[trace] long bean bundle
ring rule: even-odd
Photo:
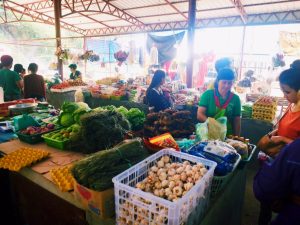
[[[141,143],[141,139],[133,139],[131,140],[127,140],[123,142],[111,149],[100,151],[89,156],[79,161],[74,165],[72,169],[72,173],[77,182],[82,185],[88,188],[98,191],[102,191],[107,189],[113,187],[112,178],[120,173],[124,171],[133,165],[141,161],[149,155]]]

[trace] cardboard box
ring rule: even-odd
[[[89,211],[103,219],[110,218],[114,216],[115,214],[114,191],[113,187],[104,191],[100,192],[89,189],[79,184],[75,181],[74,184],[74,188],[75,198],[82,204],[85,209]]]

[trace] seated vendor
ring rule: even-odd
[[[69,67],[71,71],[70,78],[71,80],[82,79],[82,75],[80,71],[77,70],[77,65],[75,64],[70,64]]]

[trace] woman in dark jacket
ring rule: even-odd
[[[300,150],[300,139],[298,139],[288,145],[282,150],[272,163],[265,163],[257,174],[254,179],[253,188],[256,198],[262,203],[269,206],[279,212],[275,220],[271,222],[271,225],[299,225],[300,221]]]
[[[146,95],[146,103],[151,107],[153,107],[155,112],[157,112],[169,108],[171,105],[167,98],[165,96],[161,88],[161,87],[165,82],[165,77],[166,75],[164,71],[160,70],[156,70],[153,77],[150,85],[147,90]]]

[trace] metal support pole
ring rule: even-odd
[[[55,25],[56,39],[56,48],[61,47],[61,37],[60,26],[61,8],[61,0],[55,0],[53,1],[54,3],[55,21]],[[59,74],[61,75],[61,79],[63,80],[63,65],[62,60],[57,57],[57,61],[58,63],[57,65]]]
[[[243,26],[243,34],[241,46],[240,59],[239,72],[237,80],[240,80],[242,75],[242,70],[244,55],[244,48],[245,38],[246,30],[246,26]]]
[[[83,40],[84,42],[83,41],[83,46],[84,54],[87,50],[87,40],[85,36]],[[84,67],[85,67],[84,70],[84,76],[86,76],[87,66],[87,60],[85,60]]]
[[[195,27],[196,7],[196,0],[189,0],[189,4],[188,21],[188,47],[189,51],[187,61],[187,66],[186,70],[187,74],[187,87],[190,88],[193,86],[193,66],[194,46],[194,37]]]

